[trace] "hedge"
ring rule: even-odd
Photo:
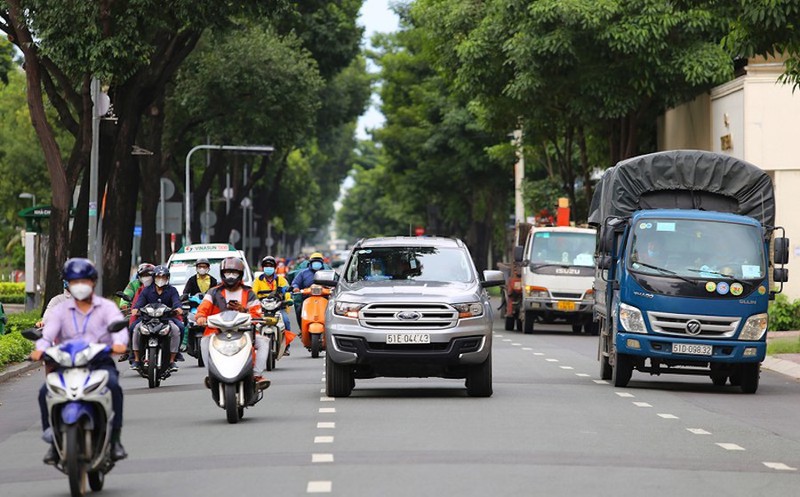
[[[770,303],[769,310],[769,331],[776,331],[800,330],[800,299],[791,302],[785,294],[779,294],[774,301]]]
[[[7,315],[8,321],[6,328],[6,334],[0,336],[0,368],[4,368],[7,364],[24,361],[33,349],[34,343],[22,337],[20,331],[33,327],[40,317],[39,311],[32,311],[30,312],[13,314]]]
[[[25,283],[0,282],[0,302],[5,303],[14,303],[16,304],[25,302]]]

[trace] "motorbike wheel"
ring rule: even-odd
[[[205,366],[204,363],[203,359],[202,354],[199,354],[197,358],[197,361],[198,367],[202,367],[201,368]]]
[[[149,357],[147,373],[148,383],[149,388],[157,388],[160,384],[160,378],[159,374],[158,365],[159,351],[157,347],[150,347],[148,351],[148,355]]]
[[[266,361],[266,370],[271,372],[274,368],[274,354],[272,349],[271,347],[268,351]]]
[[[70,489],[72,497],[81,497],[85,495],[86,491],[86,469],[83,460],[83,432],[79,429],[78,425],[69,425],[67,428],[65,453],[66,463],[66,468],[69,479]]]
[[[239,413],[239,408],[236,399],[236,385],[230,384],[225,384],[224,389],[225,408],[227,421],[228,423],[233,424],[238,423],[240,418]]]
[[[316,333],[311,335],[311,345],[310,349],[312,358],[318,358],[320,354],[320,351],[322,347],[322,337],[320,333]]]
[[[101,471],[93,471],[88,473],[88,479],[91,490],[97,492],[102,490],[104,484],[104,480],[105,474]]]

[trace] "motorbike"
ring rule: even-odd
[[[68,476],[71,495],[75,497],[86,495],[86,481],[93,492],[102,490],[106,474],[115,466],[110,454],[113,413],[111,392],[106,386],[108,382],[108,371],[101,369],[92,369],[92,365],[110,357],[110,348],[102,344],[90,344],[80,340],[72,340],[48,348],[43,355],[48,372],[45,382],[47,391],[46,400],[48,413],[53,435],[53,441],[58,457],[55,467]],[[32,328],[22,333],[25,338],[36,341],[41,337],[41,329]],[[118,321],[108,326],[109,332],[116,332],[126,328],[128,321]]]
[[[263,324],[257,326],[257,332],[261,335],[267,337],[269,341],[269,349],[266,360],[266,371],[272,371],[276,366],[276,362],[282,358],[286,350],[287,345],[286,340],[286,327],[281,310],[294,304],[291,300],[287,301],[282,299],[279,292],[259,292],[258,296],[260,300],[263,314]]]
[[[225,410],[228,423],[234,424],[244,417],[244,407],[251,407],[263,398],[263,389],[254,382],[253,361],[254,346],[252,334],[254,321],[249,314],[230,310],[208,317],[208,326],[216,328],[220,331],[210,336],[208,340],[204,339],[202,345],[208,371],[208,385],[211,390],[213,400],[221,408]]]
[[[330,289],[317,284],[313,284],[309,287],[304,289],[300,292],[304,298],[301,315],[301,339],[304,346],[310,351],[312,358],[318,358],[321,351],[325,350],[325,313],[331,291]]]
[[[143,366],[139,369],[139,374],[148,380],[149,388],[158,388],[161,382],[170,376],[170,317],[173,311],[170,307],[162,303],[152,303],[138,309],[141,318],[139,351]]]
[[[198,367],[205,367],[200,345],[205,328],[197,325],[195,320],[197,309],[203,299],[203,295],[198,293],[187,298],[182,304],[183,313],[184,319],[185,331],[188,335],[186,352],[191,356],[197,359]]]

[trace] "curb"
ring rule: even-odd
[[[2,383],[12,379],[18,376],[37,369],[41,367],[42,363],[38,362],[27,362],[12,364],[2,371],[0,371],[0,383]]]
[[[762,363],[763,368],[788,376],[796,380],[800,380],[800,364],[793,361],[785,360],[770,356],[767,356]]]

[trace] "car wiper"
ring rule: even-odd
[[[723,273],[716,271],[708,269],[703,269],[687,268],[687,272],[688,271],[699,273],[705,273],[717,275],[727,278],[733,278],[736,276],[729,274]]]
[[[533,269],[538,269],[546,267],[562,267],[566,268],[571,266],[570,265],[565,263],[541,263],[539,264],[531,264],[530,268]]]
[[[687,278],[677,274],[676,272],[657,266],[637,261],[635,264],[649,268],[660,272],[660,273],[669,275],[682,280],[691,284],[695,284],[695,282]]]

